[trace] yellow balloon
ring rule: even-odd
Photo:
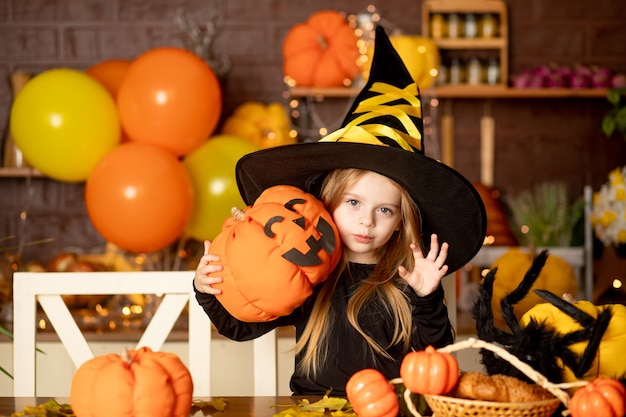
[[[433,41],[425,37],[409,35],[395,35],[390,37],[391,43],[398,52],[411,76],[422,90],[429,88],[436,79],[438,75],[441,58],[438,49]],[[368,79],[373,53],[373,43],[368,49],[366,55],[361,57],[361,65],[362,75],[364,79]]]
[[[52,69],[39,74],[28,82],[15,98],[10,115],[10,129],[16,144],[23,153],[25,158],[32,166],[53,179],[69,182],[77,182],[86,180],[92,169],[103,156],[119,144],[121,130],[115,102],[107,90],[98,81],[81,71],[70,69]]]
[[[210,138],[202,145],[191,153],[184,157],[183,164],[191,179],[194,190],[194,199],[191,217],[185,228],[186,236],[199,240],[212,240],[220,233],[224,220],[230,216],[232,207],[245,208],[245,204],[238,191],[235,174],[236,163],[244,155],[259,150],[250,140],[230,135],[217,135]]]

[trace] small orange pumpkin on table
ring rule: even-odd
[[[163,352],[155,352],[145,346],[139,349],[126,352],[121,355],[113,354],[97,356],[80,366],[73,377],[70,394],[70,405],[76,417],[131,417],[140,416],[163,417],[188,417],[192,404],[193,384],[191,376],[187,368],[175,353]]]
[[[349,25],[344,14],[333,10],[322,10],[312,14],[306,22],[296,24],[288,32],[283,42],[282,50],[284,75],[289,78],[295,85],[303,87],[342,87],[350,83],[359,73],[358,61],[359,55],[356,36],[353,29]]]
[[[585,417],[589,416],[598,417],[621,417],[626,415],[626,390],[624,386],[619,380],[600,377],[589,383],[576,391],[572,397],[569,407],[572,417]]]

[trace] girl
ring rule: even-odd
[[[222,334],[234,340],[253,339],[279,326],[294,326],[296,330],[295,369],[290,385],[294,395],[322,395],[331,389],[334,395],[345,395],[346,382],[356,371],[369,367],[380,370],[388,379],[398,377],[401,361],[407,352],[431,345],[438,347],[451,343],[453,336],[440,279],[466,264],[482,247],[486,226],[485,208],[477,191],[462,175],[449,167],[425,155],[419,91],[383,29],[377,27],[375,50],[368,82],[357,97],[341,128],[317,142],[275,147],[248,154],[238,161],[236,171],[238,186],[245,203],[251,205],[265,189],[278,184],[294,185],[320,198],[333,216],[343,245],[343,260],[303,304],[289,315],[264,323],[244,323],[232,317],[215,296],[220,291],[212,286],[221,282],[218,256],[205,254],[201,259],[194,278],[197,299]]]
[[[344,260],[327,280],[303,306],[290,315],[267,323],[243,323],[233,318],[212,295],[221,293],[210,286],[222,281],[221,277],[208,275],[222,270],[216,256],[206,254],[200,261],[195,278],[198,300],[222,334],[234,340],[247,340],[257,337],[278,326],[293,325],[296,329],[296,370],[290,382],[294,395],[322,395],[331,388],[334,395],[345,395],[345,383],[353,373],[366,367],[378,368],[390,379],[398,376],[401,359],[410,349],[422,349],[429,345],[441,346],[451,343],[453,339],[440,281],[446,273],[447,244],[439,245],[435,234],[431,239],[431,248],[426,258],[422,256],[422,249],[415,242],[419,242],[417,206],[404,189],[386,177],[370,171],[351,169],[333,171],[326,179],[322,188],[322,201],[329,207],[342,239]]]

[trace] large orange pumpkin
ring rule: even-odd
[[[212,286],[223,291],[216,298],[232,315],[242,321],[253,322],[269,321],[288,314],[303,303],[312,292],[314,286],[324,281],[340,260],[341,246],[339,234],[330,214],[321,202],[311,195],[293,186],[280,185],[269,188],[262,193],[253,205],[238,213],[239,215],[225,221],[221,232],[211,244],[209,252],[219,256],[224,269],[214,275],[223,277],[223,282]]]
[[[577,294],[577,282],[574,270],[563,258],[550,254],[543,268],[528,295],[513,307],[515,314],[518,319],[531,308],[537,304],[546,302],[536,294],[531,290],[540,289],[547,290],[559,296],[566,294]],[[493,263],[492,268],[497,267],[496,278],[493,285],[492,309],[494,314],[494,324],[501,328],[507,328],[501,314],[500,300],[517,287],[532,264],[533,256],[530,252],[517,248],[511,248]]]
[[[193,385],[191,374],[176,354],[165,352],[153,352],[150,348],[144,347],[121,355],[113,354],[97,356],[80,366],[73,377],[70,394],[70,404],[76,417],[137,417],[141,416],[162,417],[185,417],[189,415],[192,403]]]
[[[294,25],[288,32],[283,42],[282,50],[284,75],[290,79],[296,86],[311,87],[339,87],[349,85],[359,72],[358,63],[359,53],[357,45],[357,37],[342,13],[331,10],[322,10],[312,14],[306,22]]]

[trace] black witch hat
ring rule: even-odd
[[[316,142],[281,146],[258,151],[244,156],[237,162],[236,177],[240,193],[247,204],[252,204],[265,188],[282,184],[294,185],[319,197],[320,184],[327,173],[335,169],[356,168],[374,171],[395,181],[406,188],[418,205],[421,215],[423,241],[428,247],[431,233],[437,233],[440,242],[448,242],[450,247],[447,263],[451,273],[470,261],[482,246],[486,230],[486,213],[481,197],[471,183],[457,171],[442,163],[424,155],[422,110],[419,89],[381,26],[376,29],[374,54],[368,81],[355,100],[340,128]]]

